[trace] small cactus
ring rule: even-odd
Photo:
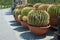
[[[28,24],[36,26],[44,26],[49,24],[49,15],[46,11],[36,10],[31,10],[28,15],[27,20]]]
[[[50,15],[50,17],[57,18],[57,16],[60,16],[60,6],[56,5],[52,5],[48,7],[47,11]]]
[[[37,3],[33,5],[33,7],[38,8],[41,4],[42,3]]]
[[[23,16],[22,19],[23,21],[27,21],[27,16]]]
[[[26,16],[27,16],[27,15],[31,9],[30,7],[26,7],[21,10],[21,15]]]
[[[22,15],[18,15],[18,20],[22,20]]]
[[[49,8],[49,4],[43,4],[38,7],[39,8],[43,10],[46,10],[47,11],[48,6]]]

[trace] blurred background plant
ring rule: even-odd
[[[11,7],[12,1],[13,0],[0,0],[0,9],[7,8]]]
[[[60,3],[60,0],[27,0],[29,4],[30,3],[34,4],[37,3]],[[12,0],[0,0],[0,9],[4,8],[8,8],[11,7],[12,3]]]

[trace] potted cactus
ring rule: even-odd
[[[22,9],[21,12],[22,17],[21,24],[23,26],[26,28],[28,28],[27,23],[27,15],[31,9],[30,7],[26,7]]]
[[[57,17],[60,16],[60,6],[58,5],[52,5],[48,7],[47,11],[50,15],[50,21],[51,25],[57,25],[58,23]]]
[[[46,11],[38,10],[31,10],[28,15],[27,21],[29,30],[34,34],[37,35],[42,35],[46,33],[50,27],[49,22],[49,18],[50,20],[49,15]]]

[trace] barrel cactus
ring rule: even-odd
[[[47,10],[47,9],[49,6],[49,4],[43,4],[39,6],[40,9],[48,11]]]
[[[23,21],[27,21],[27,16],[23,16],[22,19]]]
[[[50,15],[50,17],[57,18],[57,16],[60,16],[60,6],[56,5],[51,5],[50,8],[49,6],[47,10]]]
[[[22,15],[18,15],[18,20],[22,20],[23,15],[22,17]]]
[[[32,10],[31,10],[28,15],[27,22],[28,24],[36,26],[45,26],[49,24],[49,14],[45,11]]]
[[[19,17],[17,16],[21,14],[21,10],[19,9],[14,9],[13,14],[14,15],[17,17]]]
[[[31,9],[30,7],[26,7],[21,10],[21,15],[26,16],[27,16],[27,15]]]
[[[38,8],[41,4],[42,3],[37,3],[33,5],[33,7]]]

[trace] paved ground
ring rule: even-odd
[[[10,11],[10,8],[6,8],[8,9],[1,9],[0,12],[0,40],[54,40],[54,36],[53,35],[54,31],[48,31],[46,35],[41,36],[37,36],[33,35],[30,31],[24,28],[20,25],[14,20],[13,16]]]

